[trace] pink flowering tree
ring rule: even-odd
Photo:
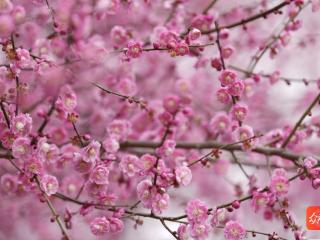
[[[320,0],[67,0],[0,0],[0,239],[69,240],[115,239],[128,240],[172,239],[185,240],[225,239],[230,240],[255,239],[280,240],[318,238],[317,232],[307,231],[305,211],[308,206],[319,205],[320,169],[320,117],[319,113],[320,87],[319,53],[318,38]]]

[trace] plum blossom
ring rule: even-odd
[[[114,138],[118,140],[124,140],[127,138],[131,131],[131,125],[128,121],[124,120],[117,119],[115,120],[114,120],[109,124],[107,128],[107,132]]]
[[[209,129],[211,133],[215,134],[226,133],[229,129],[231,125],[231,120],[227,114],[223,112],[219,112],[214,115],[214,116],[210,121],[209,125]]]
[[[127,46],[126,55],[127,57],[132,58],[136,58],[140,57],[143,51],[141,43],[140,43],[136,41],[130,41]]]
[[[246,106],[247,105],[241,104],[237,103],[239,104],[234,105],[231,110],[230,113],[233,119],[239,121],[244,121],[248,113],[248,107]]]
[[[61,110],[69,113],[73,111],[76,108],[77,104],[77,97],[75,93],[72,89],[70,85],[65,85],[60,91],[60,95],[56,102],[56,107]]]
[[[31,152],[30,144],[31,142],[29,138],[23,137],[19,137],[13,141],[12,148],[12,155],[16,158],[26,158]]]
[[[234,71],[230,70],[224,70],[220,73],[219,77],[219,81],[220,81],[222,86],[229,86],[234,83],[237,79],[237,75]]]
[[[189,222],[196,223],[204,223],[208,217],[208,208],[205,203],[197,199],[196,199],[189,201],[186,208],[186,212],[188,217]]]
[[[12,127],[11,129],[14,135],[15,134],[17,136],[24,136],[28,135],[31,131],[32,127],[32,119],[29,114],[19,114],[12,119]]]
[[[127,154],[121,158],[120,167],[124,173],[128,175],[129,177],[133,177],[135,175],[140,171],[139,166],[139,159],[137,156],[129,154]]]
[[[288,192],[289,188],[289,181],[285,170],[283,169],[275,169],[272,176],[270,184],[270,191],[275,194],[279,196],[284,195]]]
[[[217,98],[219,102],[226,104],[230,103],[232,98],[231,99],[231,95],[229,93],[227,88],[220,88],[217,92]]]
[[[51,175],[43,175],[40,180],[41,186],[44,192],[49,196],[53,195],[54,194],[58,191],[59,185],[58,181],[56,177]]]
[[[241,240],[245,238],[246,234],[246,230],[236,221],[230,220],[232,221],[227,222],[225,227],[224,230],[224,235],[226,239],[227,240]]]
[[[207,238],[209,234],[210,226],[208,224],[204,223],[192,223],[189,227],[190,236],[194,239],[197,240],[203,240]]]
[[[189,185],[192,179],[192,173],[189,167],[185,166],[179,166],[181,167],[177,167],[175,170],[176,181],[184,186],[185,186]]]
[[[107,167],[102,165],[97,165],[92,171],[90,175],[90,181],[91,181],[99,185],[101,184],[102,185],[107,184],[109,183],[108,179],[109,175],[109,171]]]
[[[154,197],[153,196],[152,205],[152,211],[156,214],[160,214],[165,210],[168,208],[169,202],[169,198],[170,198],[168,194],[166,193],[156,193]]]
[[[137,192],[139,200],[141,200],[142,204],[146,207],[151,208],[153,196],[153,189],[152,187],[153,185],[151,181],[146,179],[146,180],[141,181],[137,186]]]
[[[106,217],[97,217],[91,221],[90,226],[91,230],[93,234],[99,236],[99,235],[103,235],[109,232],[110,232],[110,223]]]
[[[154,156],[150,154],[144,154],[139,158],[138,163],[139,168],[141,169],[143,173],[146,173],[151,172],[152,168],[155,166],[157,158]]]

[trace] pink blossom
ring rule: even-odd
[[[40,180],[41,186],[44,192],[49,196],[53,195],[54,194],[58,191],[59,185],[58,181],[56,177],[51,175],[43,175]]]
[[[248,113],[248,107],[246,105],[242,104],[241,104],[237,103],[239,104],[234,105],[231,110],[230,113],[233,119],[239,121],[244,121],[244,120],[246,117]]]
[[[15,139],[12,145],[12,155],[16,158],[25,158],[29,155],[31,151],[30,144],[30,139],[25,137],[20,137],[16,139]]]
[[[255,135],[253,130],[251,126],[245,125],[244,125],[240,127],[235,131],[234,132],[235,140],[240,141],[242,141],[242,146],[244,150],[247,150],[253,148],[257,142],[257,138],[254,137]]]
[[[228,86],[227,90],[230,95],[235,96],[241,96],[243,93],[245,87],[244,83],[240,80],[238,80]]]
[[[153,195],[152,190],[152,185],[153,185],[151,181],[149,180],[142,180],[137,186],[137,191],[138,197],[141,201],[144,206],[150,208],[151,208]]]
[[[94,167],[96,165],[96,161],[95,159],[91,160],[85,157],[83,154],[76,152],[74,155],[73,159],[75,170],[83,174],[89,173]]]
[[[203,240],[207,238],[208,237],[210,228],[209,225],[208,225],[204,223],[192,223],[189,227],[188,229],[190,233],[190,237],[191,235],[193,239],[198,240]]]
[[[96,217],[92,222],[91,220],[90,227],[93,234],[99,236],[99,235],[103,235],[109,232],[110,232],[110,223],[106,217]]]
[[[197,28],[193,28],[188,34],[188,37],[189,41],[194,41],[201,37],[201,31],[198,29]]]
[[[320,1],[318,0],[311,0],[312,7],[312,11],[315,12],[317,12],[320,8]]]
[[[149,154],[145,154],[141,156],[138,161],[138,165],[139,167],[142,171],[142,172],[146,173],[150,171],[155,165],[156,161],[157,160],[155,156]]]
[[[231,121],[229,117],[226,113],[222,112],[217,112],[214,117],[210,120],[209,127],[210,132],[213,134],[221,133],[225,133],[229,130],[231,125]]]
[[[136,41],[130,41],[127,46],[127,48],[126,53],[125,51],[127,57],[132,58],[136,58],[140,57],[143,51],[141,43],[140,43]]]
[[[109,183],[108,179],[109,175],[109,171],[107,167],[102,165],[97,165],[92,171],[90,175],[90,181],[95,182],[93,183],[104,185],[102,184],[107,184]]]
[[[179,166],[181,167],[177,167],[175,170],[176,181],[184,186],[185,186],[189,185],[192,179],[192,173],[189,167],[185,166]]]
[[[32,127],[32,119],[29,114],[19,114],[12,119],[12,127],[11,129],[13,133],[17,136],[24,136],[28,135],[31,131]]]
[[[47,143],[45,138],[41,138],[43,139],[40,139],[37,145],[38,149],[38,154],[41,160],[43,161],[52,162],[52,163],[57,161],[59,157],[60,153],[60,151],[58,147],[54,144],[51,144]]]
[[[167,139],[160,148],[157,149],[157,153],[163,156],[167,156],[171,155],[174,151],[176,146],[176,142],[175,141],[171,139]]]
[[[156,214],[160,214],[165,210],[168,208],[169,202],[169,198],[170,198],[168,194],[166,193],[156,193],[152,201],[152,212]]]
[[[212,217],[210,221],[212,227],[215,227],[219,225],[219,224],[223,224],[227,218],[227,212],[225,208],[220,209],[214,208],[211,212]]]
[[[135,176],[139,171],[139,165],[138,167],[139,162],[139,158],[137,156],[129,154],[127,154],[121,158],[120,167],[124,173],[131,177]]]
[[[16,24],[20,24],[25,20],[26,16],[26,11],[24,7],[20,5],[16,5],[12,11],[11,14]]]
[[[226,59],[227,59],[232,56],[235,50],[232,46],[227,46],[223,48],[222,51],[222,57]]]
[[[116,153],[119,149],[120,148],[119,143],[115,138],[106,138],[103,142],[102,144],[105,151],[109,153]]]
[[[164,109],[172,114],[176,113],[178,111],[179,107],[180,100],[178,96],[173,95],[171,96],[167,96],[163,101],[163,103]]]
[[[316,165],[318,161],[314,158],[311,156],[304,159],[304,166],[308,169],[310,170],[311,169]]]
[[[254,209],[255,212],[257,212],[260,208],[265,206],[268,202],[269,197],[267,192],[255,191],[252,198],[251,204]]]
[[[34,174],[39,175],[43,174],[44,168],[42,163],[38,158],[32,157],[28,159],[24,162],[24,169],[27,175],[31,177],[35,176],[34,175]]]
[[[60,91],[60,95],[58,99],[57,98],[56,106],[57,108],[67,112],[69,113],[73,111],[76,108],[77,104],[77,98],[75,93],[69,85],[65,85]]]
[[[137,86],[134,79],[128,78],[123,78],[119,81],[118,86],[119,92],[123,94],[128,96],[132,96],[136,95],[137,91]]]
[[[7,13],[11,11],[13,7],[13,5],[11,1],[9,0],[4,0],[1,2],[0,9],[0,13]]]
[[[111,30],[110,34],[112,39],[112,40],[116,46],[121,46],[125,44],[128,40],[128,36],[126,31],[124,27],[120,26],[114,26]]]
[[[17,177],[11,174],[5,173],[7,174],[3,174],[0,179],[0,185],[2,190],[7,193],[12,193],[16,191],[18,186],[18,181]]]
[[[185,224],[181,224],[178,228],[177,232],[178,236],[178,239],[181,240],[188,240],[190,239],[187,231],[187,226]]]
[[[220,101],[222,103],[226,104],[230,103],[232,98],[231,97],[226,88],[220,88],[217,92],[217,97],[218,101]]]
[[[221,71],[222,69],[222,63],[220,58],[218,57],[216,57],[212,59],[211,62],[211,66],[217,70],[217,71]]]
[[[176,56],[174,55],[180,56],[184,56],[188,54],[189,54],[189,47],[185,42],[182,42],[178,43],[175,47],[173,53],[172,51],[172,56]]]
[[[15,27],[13,18],[10,15],[2,14],[0,16],[0,37],[5,37],[3,38],[10,36],[11,32],[13,31]]]
[[[234,71],[230,70],[224,70],[220,73],[219,77],[219,81],[220,81],[222,86],[228,86],[235,82],[237,78],[237,74]]]
[[[278,71],[273,72],[269,77],[269,80],[271,84],[275,84],[279,79],[280,77],[280,72]]]
[[[200,29],[202,31],[208,30],[210,27],[214,19],[212,16],[203,14],[197,14],[191,21],[191,25],[192,27]]]
[[[246,234],[246,230],[236,221],[230,220],[232,221],[227,222],[225,227],[224,230],[224,235],[226,239],[227,240],[241,240],[245,238]]]
[[[274,193],[279,196],[284,195],[288,192],[289,186],[289,182],[285,172],[282,168],[281,170],[274,170],[273,177],[272,175],[270,186],[270,191]]]
[[[114,120],[108,125],[107,130],[107,132],[114,138],[118,140],[124,140],[127,138],[131,131],[131,125],[128,121],[124,120]]]
[[[34,64],[35,64],[31,56],[30,55],[29,51],[25,49],[17,48],[16,51],[18,59],[17,63],[20,68],[33,68]]]
[[[71,175],[73,176],[68,176],[63,179],[62,181],[61,188],[63,192],[64,193],[69,196],[74,197],[76,197],[81,187],[82,182],[81,181],[82,179],[77,175]]]
[[[118,233],[122,232],[124,228],[124,224],[122,220],[118,218],[114,217],[112,217],[108,219],[110,224],[110,232],[113,233]]]
[[[207,220],[208,216],[208,208],[205,203],[197,199],[196,199],[188,202],[187,206],[185,211],[186,211],[188,218],[189,222],[196,223],[203,223]]]

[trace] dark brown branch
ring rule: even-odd
[[[242,147],[238,145],[225,146],[225,144],[213,141],[209,141],[205,142],[177,142],[176,148],[191,149],[213,149],[213,148],[226,150],[227,151],[243,151]],[[305,156],[292,153],[286,151],[282,149],[266,147],[257,147],[250,150],[253,152],[259,153],[264,155],[271,156],[273,155],[282,157],[282,158],[290,160],[294,162],[298,161],[300,159],[305,157]],[[127,141],[122,143],[121,144],[121,148],[155,148],[159,146],[159,142],[139,141]]]
[[[18,115],[19,109],[19,98],[20,86],[19,79],[16,75],[15,79],[16,85],[16,104],[15,115]]]
[[[56,100],[54,99],[50,108],[45,117],[45,118],[39,128],[37,132],[38,132],[38,135],[40,135],[44,132],[43,131],[47,125],[49,121],[50,116],[53,114],[55,108],[55,104]]]
[[[1,111],[2,111],[7,125],[10,130],[10,121],[7,113],[4,107],[3,102],[4,101],[0,101],[0,103]]]
[[[250,176],[249,175],[245,170],[242,165],[233,151],[230,152],[232,156],[234,161],[239,167],[247,179],[250,179]]]
[[[202,12],[203,14],[207,14],[210,9],[219,1],[217,0],[212,0]]]
[[[160,221],[165,228],[175,239],[179,240],[179,239],[176,233],[171,230],[167,225],[168,224],[166,224],[164,219],[160,219]]]
[[[281,77],[280,75],[279,80],[283,81],[288,84],[292,83],[290,82],[302,83],[306,85],[307,85],[310,83],[317,83],[318,80],[314,79],[297,78]],[[252,72],[248,71],[236,66],[230,65],[228,67],[234,70],[245,74],[245,75],[250,77],[251,76],[257,75],[263,77],[263,78],[267,78],[271,77],[271,74],[259,73]]]
[[[74,122],[73,121],[71,122],[74,130],[81,145],[81,147],[84,147],[85,145],[83,141],[82,142],[82,138],[78,131]]]
[[[234,23],[222,26],[221,27],[212,29],[205,31],[201,32],[204,34],[209,34],[225,28],[229,29],[244,25],[247,23],[254,21],[260,18],[264,18],[271,14],[276,12],[280,10],[282,8],[289,4],[287,1],[285,1],[281,3],[270,9],[260,13],[254,15],[246,19],[244,19]]]

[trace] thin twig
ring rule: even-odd
[[[232,151],[230,152],[234,160],[234,161],[239,167],[243,173],[246,177],[248,179],[250,179],[250,176],[249,175],[245,170],[235,154],[234,151]]]
[[[2,111],[7,125],[10,130],[10,121],[7,113],[4,107],[3,102],[4,101],[0,101],[0,106]]]
[[[39,189],[44,197],[47,204],[51,212],[61,231],[63,236],[64,236],[64,240],[71,240],[68,235],[63,225],[59,215],[55,209],[47,194],[43,191],[41,187],[40,182],[37,176],[35,174],[34,179]]]
[[[258,135],[260,136],[255,136],[248,138],[244,140],[239,141],[228,144],[225,144],[220,146],[215,149],[215,150],[219,151],[220,150],[224,150],[237,145],[244,142],[249,141],[256,138],[264,136],[262,135]],[[194,161],[189,164],[188,163],[188,167],[190,167],[212,155],[213,155],[213,151],[210,151],[210,152],[206,154],[198,159]]]
[[[15,79],[16,85],[16,104],[15,115],[18,115],[19,109],[19,98],[20,86],[19,79],[16,75]]]
[[[212,0],[202,12],[203,14],[207,14],[210,9],[219,1],[217,0]]]
[[[179,239],[175,232],[174,232],[169,228],[165,222],[165,220],[164,219],[160,219],[160,221],[162,224],[166,229],[175,239],[179,240]]]
[[[288,5],[290,3],[287,1],[283,1],[283,2],[277,5],[270,9],[263,12],[259,13],[247,18],[228,25],[221,26],[218,28],[211,29],[201,32],[204,34],[209,34],[225,28],[229,29],[244,25],[247,23],[254,21],[260,18],[264,18],[271,14],[272,13],[274,13],[278,11],[282,8]],[[185,33],[182,34],[185,35]]]
[[[56,100],[54,99],[51,106],[44,119],[42,123],[38,129],[37,131],[39,136],[40,135],[41,135],[43,131],[47,125],[49,121],[50,116],[53,114],[55,108],[55,104]]]
[[[279,80],[283,81],[289,85],[293,82],[298,83],[302,83],[306,85],[306,86],[310,83],[314,83],[316,84],[318,80],[316,79],[295,78],[284,77],[281,77],[280,75]],[[272,74],[258,73],[248,71],[236,66],[230,65],[228,67],[234,70],[245,74],[245,75],[250,77],[251,76],[257,75],[262,77],[265,78],[270,78]]]
[[[82,138],[78,131],[74,122],[73,121],[71,122],[74,130],[81,145],[83,148],[85,146],[84,141],[83,143]]]
[[[236,144],[232,145],[224,144],[214,141],[207,141],[205,142],[177,142],[176,148],[189,149],[212,149],[214,148],[227,151],[243,151],[242,147]],[[291,160],[292,162],[296,162],[300,159],[306,157],[303,155],[295,154],[284,150],[284,149],[275,148],[267,147],[256,147],[250,150],[254,152],[269,156],[279,156],[285,159]],[[127,141],[120,144],[121,149],[128,148],[149,148],[153,149],[159,146],[159,142],[143,141]]]
[[[308,107],[302,115],[286,139],[281,146],[281,148],[285,148],[288,144],[293,136],[296,132],[303,121],[307,115],[311,114],[311,111],[314,106],[319,102],[320,98],[320,92],[313,101]]]

